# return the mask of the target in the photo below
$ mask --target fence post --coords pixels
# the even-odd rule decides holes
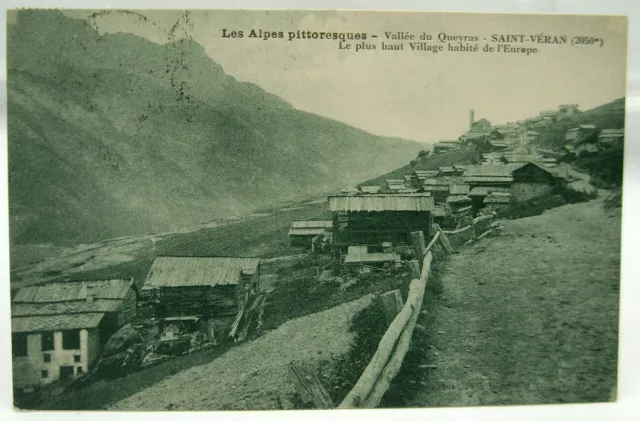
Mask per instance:
[[[471,237],[471,241],[475,242],[476,241],[476,237],[477,235],[475,229],[475,225],[474,218],[471,218],[471,228],[472,232]]]
[[[426,248],[423,231],[417,231],[415,232],[411,232],[411,238],[416,258],[421,268],[422,268],[422,265]]]
[[[420,277],[420,272],[419,261],[417,260],[411,260],[409,263],[409,264],[413,278],[414,279],[416,279]]]
[[[385,293],[380,296],[381,301],[383,305],[389,324],[394,320],[397,315],[401,310],[403,306],[403,302],[402,297],[399,290],[393,290]]]
[[[441,243],[447,252],[451,253],[455,252],[446,236],[438,224],[434,224],[436,231],[440,233],[440,234],[439,238]]]

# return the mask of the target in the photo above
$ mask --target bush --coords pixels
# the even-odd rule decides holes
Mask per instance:
[[[608,189],[621,186],[623,177],[623,148],[617,148],[594,153],[583,154],[576,160],[575,164],[578,168],[589,173],[591,177],[590,181],[595,187]]]
[[[577,190],[564,186],[556,188],[557,192],[561,195],[566,202],[571,204],[576,203],[585,202],[597,198],[597,190],[593,190],[592,192]]]
[[[350,324],[350,330],[355,336],[352,345],[348,354],[338,360],[333,369],[333,374],[329,381],[329,392],[334,403],[338,403],[343,400],[356,383],[374,355],[382,338],[388,327],[388,322],[384,307],[380,299],[375,299],[370,306],[365,308],[355,315]]]
[[[514,219],[540,215],[546,210],[556,207],[564,205],[568,203],[560,193],[546,196],[529,200],[527,201],[516,203],[509,208],[501,212],[502,217],[510,219]]]

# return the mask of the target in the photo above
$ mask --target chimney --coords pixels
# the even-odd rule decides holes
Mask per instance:
[[[472,129],[473,124],[475,121],[474,113],[474,109],[470,109],[469,114],[469,131],[473,130]]]

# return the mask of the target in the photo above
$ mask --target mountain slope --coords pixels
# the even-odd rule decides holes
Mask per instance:
[[[114,236],[171,229],[201,221],[232,215],[295,197],[319,194],[378,175],[404,164],[422,148],[420,144],[395,138],[378,137],[339,122],[293,109],[287,102],[255,85],[238,82],[207,56],[201,46],[189,40],[160,45],[130,34],[100,35],[83,20],[72,19],[54,11],[20,11],[16,23],[8,26],[8,106],[11,236],[14,243],[93,241]]]

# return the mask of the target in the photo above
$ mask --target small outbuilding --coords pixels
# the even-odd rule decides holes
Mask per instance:
[[[304,247],[311,248],[313,244],[314,239],[326,233],[331,233],[332,221],[328,220],[318,220],[316,221],[293,221],[288,233],[292,246],[297,247]]]
[[[605,149],[616,148],[622,147],[624,143],[624,129],[604,129],[599,132],[598,138],[598,142],[601,149]]]

